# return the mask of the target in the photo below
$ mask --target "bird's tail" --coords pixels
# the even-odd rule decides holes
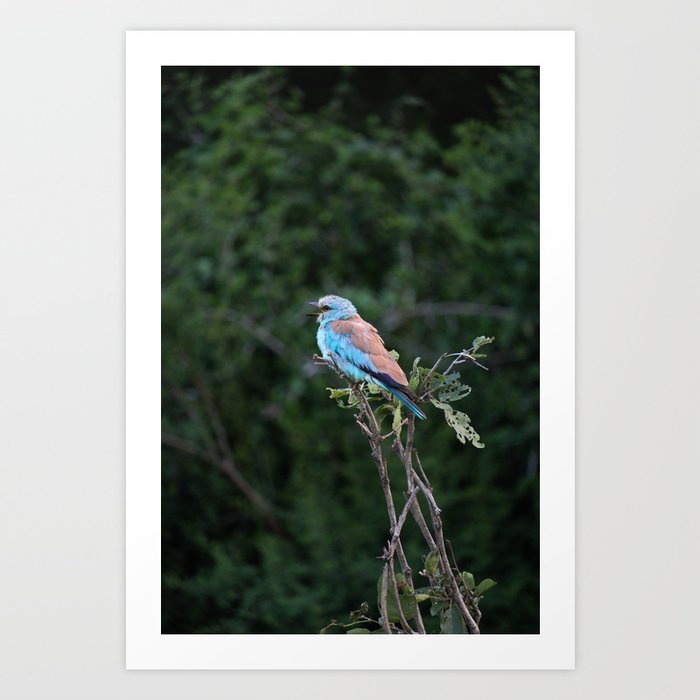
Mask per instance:
[[[394,396],[405,406],[416,415],[419,419],[423,420],[427,419],[425,413],[419,408],[411,397],[399,390],[384,385],[383,387]]]

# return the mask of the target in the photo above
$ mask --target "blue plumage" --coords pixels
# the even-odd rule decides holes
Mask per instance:
[[[323,296],[318,302],[309,302],[319,308],[318,319],[317,343],[323,357],[333,361],[343,374],[356,381],[375,384],[394,396],[420,419],[426,419],[425,413],[415,404],[415,397],[408,387],[408,381],[405,374],[393,357],[388,353],[376,328],[362,319],[357,313],[356,308],[349,300],[333,295]]]

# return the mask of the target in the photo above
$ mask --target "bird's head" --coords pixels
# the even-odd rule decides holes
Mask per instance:
[[[334,295],[327,295],[322,297],[317,301],[308,302],[319,310],[314,313],[306,314],[309,316],[316,316],[318,324],[324,321],[346,320],[352,318],[357,315],[357,311],[353,304],[347,299]]]

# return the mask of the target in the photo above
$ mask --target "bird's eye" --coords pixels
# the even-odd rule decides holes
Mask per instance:
[[[324,311],[325,312],[330,310],[330,307],[326,305],[322,307],[322,311]]]

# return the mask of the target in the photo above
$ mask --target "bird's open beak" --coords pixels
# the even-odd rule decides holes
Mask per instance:
[[[317,308],[318,308],[318,302],[316,301],[309,301],[308,304],[309,304]],[[305,314],[307,316],[319,316],[319,311]]]

